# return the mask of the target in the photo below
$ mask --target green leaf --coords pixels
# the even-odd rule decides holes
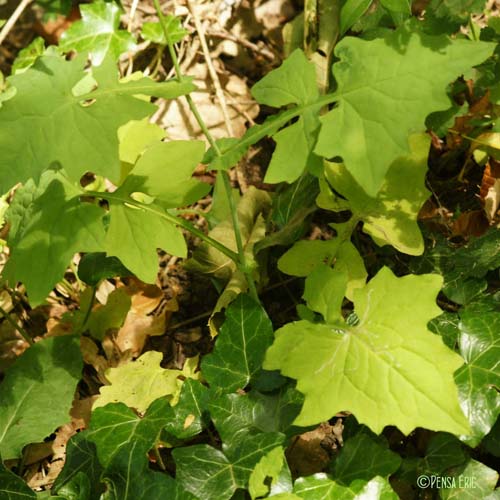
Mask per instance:
[[[341,36],[345,34],[361,17],[368,9],[373,1],[371,0],[347,0],[343,5],[340,12],[340,31],[339,35]]]
[[[111,368],[106,371],[106,377],[111,384],[100,388],[100,395],[93,405],[94,409],[115,402],[122,402],[140,412],[144,412],[152,402],[163,396],[168,396],[172,402],[176,402],[182,386],[182,380],[178,378],[189,376],[190,363],[188,361],[183,370],[169,369],[164,369],[160,366],[163,356],[160,352],[148,351],[141,355],[136,361],[127,363],[116,368]]]
[[[39,57],[44,53],[45,49],[45,40],[41,37],[36,37],[33,41],[19,52],[12,66],[12,74],[16,73],[26,69],[32,66],[38,57]]]
[[[260,433],[267,433],[280,432],[287,433],[300,410],[302,399],[297,391],[293,388],[279,389],[278,394],[266,395],[253,390],[244,395],[234,394],[227,394],[220,396],[209,403],[210,415],[224,443],[228,446],[236,446],[246,434],[254,435]]]
[[[320,97],[316,83],[315,65],[309,61],[301,50],[297,49],[286,59],[280,67],[269,73],[252,88],[252,94],[259,103],[277,107],[295,104],[297,105],[277,115],[269,117],[263,124],[256,125],[249,129],[241,139],[225,139],[218,142],[220,154],[216,155],[211,148],[204,160],[212,169],[228,169],[241,158],[249,146],[267,136],[273,136],[276,142],[276,148],[265,176],[265,181],[274,183],[284,181],[291,183],[298,179],[306,167],[311,173],[318,175],[321,171],[321,160],[313,151],[320,124],[318,114],[322,106],[333,100],[332,96]],[[298,115],[298,120],[286,128],[282,128]]]
[[[347,169],[369,196],[375,196],[381,187],[387,171],[394,160],[409,153],[408,138],[410,132],[425,131],[425,118],[431,112],[447,109],[450,104],[446,91],[447,85],[473,66],[482,62],[494,51],[494,46],[485,42],[472,42],[462,39],[452,40],[446,37],[434,37],[401,29],[387,34],[384,38],[371,40],[347,37],[340,41],[335,48],[335,55],[341,60],[332,67],[338,86],[336,93],[339,105],[321,118],[321,127],[315,153],[328,158],[341,155]]]
[[[195,500],[193,496],[182,491],[175,480],[167,474],[153,471],[149,469],[144,450],[133,441],[117,451],[103,474],[103,480],[106,484],[108,489],[102,500],[163,500],[167,499],[178,500]]]
[[[155,283],[158,271],[158,261],[157,248],[161,248],[169,253],[182,257],[187,257],[187,247],[181,230],[169,222],[159,217],[163,210],[155,205],[153,213],[145,208],[137,207],[126,203],[126,198],[124,197],[116,202],[110,202],[110,222],[106,237],[105,245],[106,253],[110,256],[115,256],[140,279],[147,283]]]
[[[249,485],[248,489],[252,500],[262,497],[270,496],[274,496],[281,493],[291,492],[292,488],[292,483],[290,471],[285,458],[283,447],[276,447],[260,459],[251,474],[249,480]]]
[[[305,395],[305,404],[295,424],[311,425],[328,419],[340,411],[350,411],[362,422],[378,434],[386,425],[395,425],[406,435],[418,426],[460,434],[469,432],[468,423],[459,407],[457,390],[452,375],[462,364],[462,359],[444,345],[441,339],[427,330],[427,322],[441,312],[435,303],[442,281],[438,275],[405,276],[397,279],[388,268],[383,268],[365,287],[354,291],[354,304],[359,323],[353,327],[340,321],[333,324],[318,324],[302,321],[287,324],[275,333],[275,342],[267,353],[263,368],[271,370],[278,369],[284,375],[297,379],[297,389]]]
[[[105,212],[97,205],[80,202],[81,190],[72,185],[60,173],[48,172],[41,179],[39,187],[31,181],[18,190],[6,216],[12,226],[8,239],[11,254],[3,273],[3,278],[13,286],[20,281],[25,285],[32,307],[42,303],[56,283],[61,280],[72,257],[78,251],[90,252],[102,250],[105,236],[102,220]]]
[[[212,387],[227,392],[233,392],[239,389],[243,389],[247,386],[251,379],[261,367],[265,352],[272,343],[273,339],[273,331],[272,324],[262,306],[249,296],[241,294],[226,310],[226,318],[217,338],[213,352],[204,358],[201,365],[203,376]]]
[[[163,217],[166,209],[188,205],[202,197],[210,190],[210,186],[192,179],[192,173],[201,160],[205,148],[201,141],[171,141],[166,143],[158,143],[146,149],[120,187],[110,198],[110,224],[106,236],[106,250],[108,255],[116,256],[141,280],[150,283],[155,282],[158,269],[158,260],[156,249],[160,248],[171,254],[183,257],[187,257],[187,247],[181,230]],[[153,203],[144,203],[138,207],[136,202],[141,193],[156,199]]]
[[[495,495],[489,496],[494,490],[498,493],[495,489],[499,476],[496,471],[477,461],[471,459],[467,464],[465,468],[461,467],[454,473],[450,473],[450,478],[454,479],[452,487],[444,489],[440,489],[439,495],[442,500],[449,500],[453,499],[462,500],[490,499],[493,500],[499,496]]]
[[[401,458],[389,449],[384,438],[380,438],[372,436],[365,432],[360,432],[354,436],[347,439],[339,454],[333,464],[332,474],[335,480],[341,484],[348,485],[353,481],[357,479],[362,479],[368,481],[377,476],[386,478],[398,469],[401,463]]]
[[[228,306],[240,293],[244,293],[248,287],[245,276],[236,266],[233,260],[208,244],[204,243],[195,249],[192,258],[187,261],[185,266],[188,270],[210,275],[220,281],[220,286],[225,288],[219,298],[213,311],[212,316]],[[271,201],[268,193],[250,186],[241,198],[237,207],[237,212],[247,265],[257,268],[257,264],[254,254],[254,245],[265,237],[265,224],[263,215],[269,208]],[[237,246],[232,222],[230,218],[215,226],[208,234],[233,251],[237,252]],[[259,280],[259,276],[256,271],[254,279]],[[212,333],[215,334],[213,325],[211,325]]]
[[[271,224],[271,229],[274,231],[256,244],[255,249],[257,253],[263,249],[275,245],[289,245],[304,235],[307,230],[310,214],[317,209],[315,199],[318,193],[317,179],[311,175],[303,175],[291,185],[283,185],[283,189],[277,192],[273,198],[273,202],[269,219]]]
[[[419,461],[418,468],[419,474],[445,476],[447,476],[450,469],[464,464],[468,461],[468,457],[461,442],[456,438],[446,433],[437,433],[431,439],[427,448],[425,456]]]
[[[471,14],[480,13],[485,8],[485,4],[484,0],[432,0],[427,8],[436,18],[454,21],[461,23],[465,23]]]
[[[393,161],[380,187],[378,194],[375,198],[368,196],[343,165],[335,163],[326,163],[325,174],[329,183],[335,191],[343,195],[349,202],[349,206],[355,219],[363,220],[363,230],[373,238],[378,245],[390,244],[400,251],[412,255],[421,255],[424,250],[424,242],[417,221],[418,212],[430,193],[425,186],[425,178],[427,170],[427,160],[430,144],[429,136],[423,135],[411,135],[409,141],[411,153]],[[328,203],[322,202],[321,207],[336,210],[336,203],[333,199],[333,192],[332,197]]]
[[[392,489],[388,481],[380,477],[376,477],[370,481],[359,480],[355,481],[349,486],[343,486],[329,479],[327,475],[322,473],[318,473],[311,476],[300,478],[295,482],[294,491],[298,496],[304,500],[320,500],[324,499],[355,500],[361,500],[365,499],[376,500],[397,500],[398,498],[396,494]]]
[[[84,255],[80,261],[78,267],[78,275],[80,279],[90,286],[95,286],[102,280],[117,277],[127,277],[133,275],[130,271],[124,267],[120,260],[115,257],[107,257],[104,252],[92,252]]]
[[[295,243],[286,253],[282,255],[278,262],[278,269],[283,272],[290,275],[305,277],[311,274],[316,268],[322,264],[327,264],[332,262],[337,252],[341,242],[339,237],[329,240],[302,240]]]
[[[198,200],[190,196],[192,191],[199,192],[195,189],[200,185],[206,188],[206,192],[202,196],[208,192],[210,186],[192,178],[193,172],[202,159],[205,147],[203,141],[170,141],[166,143],[160,142],[149,147],[142,155],[119,189],[119,193],[129,193],[140,192],[161,200],[164,208],[184,207]]]
[[[147,22],[143,23],[142,28],[141,35],[143,39],[160,45],[167,45],[168,41],[171,43],[178,43],[188,34],[187,30],[182,27],[181,20],[177,17],[170,15],[163,16],[163,23],[167,31],[169,40],[166,39],[163,26],[158,22]]]
[[[498,361],[500,357],[500,313],[470,313],[466,310],[461,316],[460,324],[459,351],[466,363],[455,375],[455,380],[458,386],[462,409],[470,421],[472,433],[464,439],[472,447],[477,446],[481,440],[492,428],[500,413],[500,396],[498,392],[500,385],[500,373],[498,369]]]
[[[62,34],[59,44],[60,49],[64,52],[72,50],[90,54],[93,65],[99,66],[109,54],[115,61],[122,53],[135,50],[136,46],[134,36],[126,30],[119,29],[121,10],[115,3],[109,3],[101,0],[88,5],[79,5],[82,19],[74,23]]]
[[[208,388],[196,380],[188,379],[183,383],[178,403],[170,409],[171,416],[168,420],[164,427],[165,431],[178,439],[187,439],[200,433],[206,425],[207,416],[206,416],[210,395]]]
[[[176,477],[183,487],[197,497],[206,500],[223,500],[230,499],[237,488],[246,488],[248,481],[253,470],[262,457],[273,449],[282,444],[284,435],[275,433],[266,433],[246,437],[234,449],[224,452],[204,444],[174,449],[173,454],[176,464]]]
[[[96,447],[94,443],[86,439],[86,432],[82,432],[72,437],[67,444],[65,462],[62,470],[57,477],[52,489],[53,493],[60,493],[64,499],[66,494],[70,498],[75,498],[79,500],[89,500],[93,498],[99,498],[104,489],[100,481],[103,468],[98,459]]]
[[[21,500],[36,499],[36,495],[32,489],[26,484],[22,478],[16,475],[5,468],[0,457],[0,498],[3,500]]]
[[[457,343],[459,332],[459,317],[456,313],[444,312],[439,316],[430,321],[428,325],[429,330],[441,336],[445,344],[452,349],[455,349]]]
[[[343,271],[338,272],[325,265],[320,265],[307,277],[303,297],[306,301],[309,308],[321,314],[327,323],[333,323],[342,319],[341,312],[341,308],[346,290],[347,273]]]
[[[124,125],[118,130],[119,146],[119,156],[121,161],[131,165],[135,164],[140,155],[150,146],[154,145],[165,138],[166,133],[161,127],[150,122],[148,117],[142,120],[131,120]]]
[[[392,13],[404,14],[409,15],[411,14],[411,2],[408,0],[381,0],[381,4],[388,10]]]
[[[89,330],[90,334],[95,338],[102,341],[108,330],[121,328],[130,309],[131,305],[131,298],[123,288],[118,288],[109,294],[106,304],[92,311],[88,320],[83,327]]]
[[[68,422],[76,386],[81,377],[82,363],[79,345],[79,338],[74,336],[62,336],[60,337],[50,337],[38,342],[25,351],[9,369],[0,386],[0,399],[2,403],[0,410],[0,453],[4,460],[21,457],[22,447],[28,444],[42,441],[60,426]]]
[[[108,63],[92,70],[98,88],[82,95],[75,95],[72,90],[87,75],[83,70],[86,61],[80,57],[67,61],[57,56],[42,56],[26,71],[8,78],[9,84],[16,88],[16,95],[4,103],[0,109],[0,192],[4,192],[19,182],[24,182],[31,178],[38,179],[43,171],[51,167],[64,168],[73,181],[79,181],[82,175],[89,171],[105,176],[116,183],[120,178],[120,167],[117,132],[118,128],[131,120],[138,120],[150,115],[156,109],[154,105],[134,96],[141,94],[158,96],[170,99],[191,91],[194,87],[189,81],[157,83],[147,78],[119,84],[115,65]],[[54,139],[47,142],[48,135]]]
[[[316,81],[316,74],[314,64],[309,61],[301,50],[295,50],[283,63],[280,67],[270,72],[251,88],[252,95],[259,103],[275,107],[280,107],[292,104],[303,106],[315,103],[319,97]],[[312,108],[301,116],[298,121],[278,132],[273,136],[276,142],[276,149],[266,173],[264,181],[269,183],[290,182],[297,180],[308,163],[317,161],[311,155],[312,147],[315,143],[319,124],[318,114],[319,108]],[[297,85],[296,74],[300,74],[300,85]]]
[[[440,235],[433,235],[434,244],[428,246],[422,258],[413,260],[410,265],[412,272],[418,273],[436,271],[443,275],[444,279],[443,293],[451,300],[460,304],[466,304],[476,298],[487,286],[486,280],[483,279],[487,272],[500,267],[500,229],[492,228],[484,236],[472,239],[462,247],[457,247]]]

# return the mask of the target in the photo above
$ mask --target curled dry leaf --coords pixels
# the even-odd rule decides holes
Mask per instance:
[[[147,285],[135,279],[131,279],[125,290],[131,296],[131,307],[123,325],[119,330],[114,340],[114,344],[122,353],[129,352],[131,356],[136,357],[141,353],[148,336],[156,336],[164,334],[167,325],[173,312],[178,311],[178,305],[174,296],[171,300],[166,300],[162,291],[157,285]]]

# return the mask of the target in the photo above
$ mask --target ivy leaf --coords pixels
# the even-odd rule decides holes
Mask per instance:
[[[93,76],[98,85],[96,89],[81,95],[75,95],[73,89],[88,74],[83,71],[85,61],[81,56],[69,62],[57,56],[42,56],[26,71],[8,78],[8,83],[16,89],[16,95],[3,103],[0,109],[0,191],[5,192],[18,182],[25,182],[31,178],[38,179],[43,171],[49,168],[64,168],[72,180],[78,182],[83,174],[90,171],[108,178],[117,183],[120,178],[119,146],[117,132],[119,127],[131,120],[138,120],[150,115],[155,110],[155,106],[135,96],[142,94],[171,99],[190,91],[194,88],[190,81],[157,83],[147,78],[125,83],[119,83],[115,65],[108,62],[93,70]],[[48,136],[58,139],[47,141]]]
[[[475,13],[481,13],[485,6],[484,0],[432,0],[429,5],[428,9],[432,14],[434,16],[439,19],[445,18],[449,21],[454,21],[460,23],[465,23],[469,17],[471,15]]]
[[[484,42],[472,42],[462,39],[452,40],[446,37],[433,37],[402,28],[379,39],[365,40],[360,38],[346,37],[336,45],[335,55],[341,60],[334,65],[332,70],[338,85],[335,93],[339,105],[321,118],[321,127],[315,152],[327,158],[341,155],[347,169],[369,196],[375,196],[381,187],[386,173],[393,161],[409,152],[408,139],[410,132],[425,131],[425,117],[432,112],[447,109],[450,104],[446,91],[447,85],[472,67],[482,62],[493,53],[494,45]]]
[[[275,333],[275,342],[267,353],[263,368],[271,370],[278,369],[284,375],[297,379],[297,389],[305,395],[304,407],[295,422],[299,425],[311,425],[328,419],[340,411],[350,411],[377,434],[387,425],[395,425],[406,435],[419,425],[432,430],[443,430],[462,435],[469,431],[468,423],[459,407],[457,390],[452,375],[462,364],[462,359],[444,345],[441,338],[427,331],[427,322],[441,312],[435,303],[442,281],[438,275],[405,276],[397,279],[388,268],[383,268],[365,287],[354,291],[355,312],[360,322],[353,327],[340,321],[332,324],[319,324],[302,321],[287,324]]]
[[[0,387],[0,397],[2,404],[0,411],[0,453],[4,460],[21,457],[22,447],[28,444],[42,441],[60,426],[69,421],[69,414],[72,404],[76,385],[81,378],[82,360],[79,345],[79,338],[74,336],[63,336],[61,337],[49,337],[33,345],[23,353],[9,369]],[[53,397],[57,392],[57,398]]]
[[[388,448],[387,444],[383,438],[372,436],[365,432],[360,432],[354,436],[347,439],[339,454],[333,464],[332,474],[335,480],[341,484],[348,485],[353,481],[357,479],[362,479],[368,481],[377,476],[386,478],[398,469],[401,463],[401,458],[395,453]]]
[[[278,432],[287,433],[300,410],[302,399],[300,394],[294,388],[281,389],[277,394],[269,395],[263,394],[253,390],[244,395],[236,394],[227,394],[220,396],[209,403],[209,412],[218,432],[226,446],[238,446],[238,444],[245,435],[254,435],[260,433],[271,433]]]
[[[125,364],[116,368],[110,368],[105,374],[111,385],[101,387],[99,397],[94,403],[93,408],[101,407],[113,402],[122,402],[140,412],[144,412],[153,401],[163,396],[168,396],[171,401],[176,402],[183,382],[178,377],[189,376],[188,372],[189,366],[193,362],[186,362],[184,370],[168,369],[161,368],[160,363],[163,357],[160,352],[148,351],[140,356],[136,361]]]
[[[411,153],[393,161],[376,197],[369,197],[343,165],[336,163],[326,163],[325,172],[326,178],[333,189],[347,198],[354,218],[364,221],[363,230],[373,238],[377,244],[381,245],[389,244],[404,253],[412,255],[421,255],[424,250],[424,242],[417,221],[418,212],[430,193],[425,186],[425,178],[427,170],[427,158],[431,140],[425,135],[412,135],[409,141]],[[336,210],[336,203],[332,192],[330,201],[321,203],[321,207]]]
[[[55,481],[53,486],[52,491],[59,494],[65,498],[65,495],[73,495],[79,500],[89,500],[93,498],[99,498],[104,489],[100,481],[103,468],[98,459],[96,447],[94,443],[86,439],[86,431],[75,435],[68,441],[64,466]]]
[[[460,304],[466,304],[471,301],[486,288],[487,284],[483,277],[490,271],[500,267],[500,229],[493,228],[481,237],[472,239],[464,245],[457,248],[444,238],[434,234],[435,244],[429,247],[421,258],[413,260],[410,265],[411,272],[422,273],[436,271],[443,275],[444,279],[443,293],[451,300]]]
[[[16,73],[28,68],[32,66],[38,57],[44,53],[45,49],[45,40],[41,37],[36,37],[31,43],[21,50],[19,52],[12,66],[12,73]]]
[[[104,213],[99,206],[80,201],[81,190],[73,186],[60,173],[48,172],[42,176],[39,187],[31,181],[17,191],[12,204],[7,213],[7,218],[12,225],[8,240],[11,254],[3,273],[3,278],[13,286],[20,281],[25,285],[32,307],[42,303],[56,283],[62,279],[65,271],[73,255],[78,251],[89,252],[98,251],[103,249],[105,235],[102,220]]]
[[[210,396],[209,389],[198,381],[191,379],[187,379],[182,386],[178,402],[175,406],[170,408],[170,417],[164,427],[165,431],[178,439],[187,439],[200,433],[206,424],[207,417],[206,415]]]
[[[246,488],[248,481],[253,470],[262,457],[273,449],[282,444],[284,435],[275,433],[266,433],[253,436],[247,436],[239,445],[229,452],[223,452],[205,444],[173,449],[173,454],[176,464],[176,477],[183,487],[197,497],[206,500],[223,500],[230,499],[237,488]]]
[[[249,480],[249,485],[248,489],[252,500],[263,497],[270,496],[274,496],[278,494],[292,491],[292,483],[290,471],[285,458],[283,447],[276,447],[260,459],[251,474]]]
[[[146,459],[144,450],[134,442],[130,442],[115,453],[110,463],[103,474],[103,480],[109,488],[104,497],[107,500],[163,500],[167,498],[174,500],[196,500],[193,496],[183,490],[173,478],[166,474],[150,470]]]
[[[115,61],[124,52],[136,50],[135,38],[126,30],[119,29],[121,10],[116,4],[102,1],[98,1],[91,4],[79,6],[82,19],[74,23],[62,34],[59,44],[60,49],[64,52],[72,50],[90,54],[93,64],[98,67],[109,54]]]
[[[22,478],[16,475],[5,468],[0,457],[0,497],[4,500],[26,500],[31,499],[35,500],[37,498],[35,493],[25,482]]]
[[[380,477],[376,477],[370,481],[359,480],[355,481],[349,486],[343,486],[329,479],[327,475],[322,473],[318,473],[307,477],[299,478],[295,483],[293,492],[304,500],[336,499],[349,500],[361,500],[368,498],[371,500],[397,500],[398,497],[391,487],[388,481]]]
[[[464,500],[474,500],[479,498],[487,500],[493,500],[498,498],[499,489],[495,490],[499,475],[496,471],[477,461],[470,459],[465,468],[462,466],[455,471],[450,473],[450,477],[455,478],[454,485],[450,488],[446,488],[440,489],[440,499],[445,500],[457,499]]]
[[[179,42],[188,34],[187,30],[182,27],[181,21],[177,16],[168,15],[163,17],[163,22],[168,34],[169,41],[166,39],[163,27],[159,22],[147,22],[143,23],[142,28],[141,35],[143,39],[161,45],[167,45],[168,41],[175,44]]]
[[[203,376],[212,387],[228,392],[233,392],[239,389],[243,389],[247,386],[251,379],[261,367],[266,350],[273,342],[273,330],[271,322],[262,306],[249,296],[241,293],[226,311],[226,319],[221,328],[215,344],[214,351],[203,359],[202,366]]]
[[[455,379],[459,389],[459,394],[462,408],[469,420],[472,432],[465,440],[472,447],[477,446],[481,440],[492,428],[500,413],[500,396],[498,392],[500,385],[500,374],[498,370],[498,361],[500,357],[500,313],[470,313],[466,311],[461,314],[459,344],[459,351],[467,363],[456,372]]]

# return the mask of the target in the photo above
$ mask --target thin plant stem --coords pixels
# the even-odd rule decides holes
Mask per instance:
[[[87,310],[85,311],[85,315],[84,319],[82,323],[82,329],[84,328],[88,321],[90,317],[95,299],[97,291],[97,287],[96,286],[92,286],[91,295],[89,302],[89,304]]]
[[[19,325],[13,320],[9,313],[7,313],[1,306],[0,309],[0,313],[17,331],[24,339],[29,345],[33,345],[33,341],[27,332]]]
[[[33,0],[21,0],[17,7],[12,14],[5,24],[0,32],[0,45],[2,44],[24,11]]]
[[[162,218],[175,225],[182,227],[191,233],[215,248],[235,262],[238,263],[240,257],[235,252],[218,241],[207,235],[195,227],[186,220],[175,216],[167,212],[155,208],[151,206],[128,198],[126,199],[107,192],[85,191],[85,195],[103,199],[110,201],[115,201],[135,207],[154,214]]]
[[[227,172],[221,171],[223,182],[231,213],[232,221],[238,253],[238,258],[237,262],[238,266],[244,274],[246,278],[250,293],[258,301],[257,289],[252,275],[252,271],[248,268],[241,233],[238,216],[231,190],[230,180]],[[168,33],[168,29],[165,23],[164,17],[160,7],[159,0],[153,0],[154,5],[167,42],[169,51],[175,70],[177,79],[181,82],[182,74],[176,51],[174,45],[171,41]],[[203,133],[217,156],[221,157],[221,152],[216,142],[205,123],[198,110],[196,105],[189,94],[186,97],[188,105]]]

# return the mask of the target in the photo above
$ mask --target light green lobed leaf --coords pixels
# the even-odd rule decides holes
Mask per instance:
[[[408,140],[409,133],[425,131],[425,117],[432,112],[447,109],[450,104],[446,91],[447,85],[472,67],[482,62],[493,53],[494,45],[484,42],[472,42],[462,39],[452,40],[446,37],[433,37],[402,28],[381,38],[367,41],[359,38],[346,37],[337,44],[334,54],[341,60],[333,65],[333,73],[338,85],[335,93],[339,105],[321,118],[321,128],[315,152],[327,158],[341,156],[347,169],[369,196],[375,196],[381,187],[388,169],[395,159],[409,153]]]
[[[3,279],[13,286],[18,282],[22,282],[26,288],[32,307],[42,303],[56,283],[61,280],[72,257],[78,251],[91,252],[103,250],[105,234],[102,222],[104,211],[96,205],[80,201],[81,190],[69,183],[62,173],[50,171],[43,175],[37,187],[31,180],[17,191],[13,201],[6,215],[7,219],[11,224],[8,242],[11,252],[9,259],[3,271]]]
[[[174,255],[185,257],[187,253],[187,247],[181,230],[173,224],[162,217],[166,209],[189,205],[206,194],[211,186],[193,179],[192,174],[202,157],[205,148],[201,141],[172,141],[164,143],[158,143],[146,149],[122,184],[113,194],[110,201],[110,223],[106,235],[105,248],[108,255],[116,257],[141,280],[150,283],[155,282],[158,269],[158,259],[156,249],[160,248]],[[133,205],[134,201],[141,200],[142,194],[155,198],[152,203],[140,206]]]
[[[292,481],[290,471],[288,467],[284,453],[284,449],[280,446],[275,448],[262,457],[255,467],[250,476],[248,489],[252,500],[263,497],[270,496],[274,496],[292,491]]]
[[[72,50],[90,54],[93,65],[99,66],[108,55],[115,60],[124,52],[136,50],[136,45],[134,36],[126,30],[119,28],[122,11],[116,4],[99,0],[91,4],[79,6],[82,18],[74,23],[62,34],[59,44],[60,49],[64,52]]]
[[[12,66],[12,74],[16,73],[26,69],[33,65],[37,58],[43,54],[45,50],[45,40],[41,37],[36,37],[30,44],[21,50],[19,52]]]
[[[152,402],[163,396],[167,396],[173,404],[177,402],[183,381],[180,377],[187,377],[198,378],[191,374],[192,365],[196,366],[197,360],[187,361],[183,370],[169,369],[163,369],[160,365],[163,356],[160,352],[148,351],[140,356],[136,361],[127,363],[116,368],[111,368],[106,371],[106,377],[111,384],[100,388],[100,395],[94,403],[93,408],[103,407],[110,403],[122,402],[140,412],[145,412]]]
[[[406,435],[418,426],[458,434],[469,433],[468,422],[460,409],[457,388],[454,383],[453,374],[464,363],[461,358],[445,346],[440,338],[427,330],[427,322],[441,312],[434,302],[442,284],[441,276],[433,275],[395,277],[388,268],[383,268],[365,287],[354,291],[355,312],[360,322],[353,327],[339,321],[332,324],[318,324],[302,321],[287,324],[275,333],[275,342],[267,353],[263,368],[270,370],[280,370],[282,374],[297,379],[297,389],[305,395],[304,407],[294,423],[301,425],[312,425],[330,418],[340,411],[349,411],[376,433],[380,433],[386,425],[395,425]]]
[[[393,161],[376,197],[369,197],[363,189],[354,179],[343,164],[326,162],[325,174],[330,186],[347,199],[354,218],[364,221],[363,230],[373,238],[378,245],[390,244],[403,253],[414,255],[421,255],[424,250],[424,242],[417,221],[418,212],[430,193],[425,186],[425,178],[427,170],[427,160],[430,144],[430,138],[424,134],[410,136],[409,143],[411,152]],[[337,210],[336,195],[324,193],[323,197],[319,202],[322,208]]]
[[[26,71],[8,78],[9,84],[16,89],[16,94],[11,99],[4,101],[0,110],[0,192],[4,192],[19,182],[25,182],[31,178],[38,180],[42,172],[49,168],[63,168],[73,181],[78,182],[83,174],[89,171],[108,178],[117,184],[121,175],[117,130],[130,120],[139,120],[152,114],[157,107],[134,96],[141,94],[171,99],[190,91],[194,88],[190,81],[157,83],[147,78],[120,84],[115,65],[109,60],[91,71],[98,87],[87,94],[77,96],[73,92],[74,87],[88,74],[84,72],[85,61],[81,56],[69,62],[58,56],[42,56]]]
[[[38,342],[26,350],[10,368],[0,386],[0,399],[2,403],[0,410],[0,454],[4,460],[19,458],[25,445],[42,441],[59,427],[71,420],[69,415],[77,384],[81,377],[82,361],[79,345],[79,338],[74,336],[62,336],[60,337],[50,337]]]

